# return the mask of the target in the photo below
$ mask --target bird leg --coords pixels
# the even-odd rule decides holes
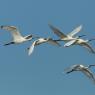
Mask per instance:
[[[14,44],[14,42],[10,42],[6,44],[4,44],[4,46],[12,44]]]

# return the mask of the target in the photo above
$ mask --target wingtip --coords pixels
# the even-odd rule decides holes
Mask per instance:
[[[29,47],[25,49],[27,50],[25,51],[28,51],[28,56],[30,56],[31,55],[29,51],[30,47]]]
[[[28,49],[28,56],[32,55],[31,54]]]

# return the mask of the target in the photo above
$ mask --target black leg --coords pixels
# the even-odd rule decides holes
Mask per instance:
[[[14,44],[14,42],[10,42],[6,44],[4,44],[4,46]]]

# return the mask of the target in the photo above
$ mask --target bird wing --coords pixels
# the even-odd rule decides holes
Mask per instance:
[[[14,26],[0,26],[1,29],[7,30],[11,32],[13,39],[21,38],[22,37],[18,29]]]
[[[90,52],[95,53],[95,51],[91,46],[90,44],[86,43],[81,43],[80,45],[88,49]]]
[[[28,55],[30,56],[33,52],[36,42],[35,40],[30,47],[28,49]]]
[[[72,40],[64,44],[64,47],[68,47],[72,45],[76,42],[76,39]]]
[[[95,77],[91,71],[89,69],[83,68],[82,71],[89,79],[93,80],[94,84],[95,82]]]
[[[54,33],[62,39],[63,38],[68,37],[63,33],[57,28],[56,28],[50,24],[49,25],[49,26]]]
[[[58,42],[50,38],[47,42],[53,45],[60,46],[61,46]]]
[[[68,34],[68,35],[72,37],[77,33],[81,31],[82,27],[82,25],[79,26],[73,30],[73,31]]]

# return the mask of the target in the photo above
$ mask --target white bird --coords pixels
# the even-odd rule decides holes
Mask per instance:
[[[86,76],[92,80],[93,80],[94,84],[95,82],[95,78],[94,74],[88,69],[91,68],[93,66],[95,66],[95,65],[90,65],[86,66],[79,64],[78,65],[74,65],[66,69],[65,68],[66,74],[68,74],[74,71],[80,71],[86,75]]]
[[[95,51],[91,46],[89,43],[90,41],[95,40],[95,39],[86,40],[78,38],[75,39],[64,44],[64,47],[67,47],[75,45],[79,45],[84,47],[87,48],[90,52],[95,53]]]
[[[1,27],[0,25],[0,29],[2,29],[7,30],[11,32],[12,36],[13,39],[11,40],[14,40],[8,43],[3,45],[17,44],[24,43],[22,42],[31,41],[29,40],[33,39],[33,35],[22,36],[19,31],[15,26],[6,26],[2,25]]]
[[[43,43],[46,43],[47,42],[54,45],[60,46],[60,44],[56,41],[55,41],[51,38],[40,38],[36,40],[32,43],[32,44],[28,49],[28,55],[31,55],[34,49],[34,47]]]
[[[62,33],[59,29],[55,27],[50,24],[49,25],[49,26],[58,37],[60,37],[60,40],[58,41],[62,40],[63,41],[67,41],[65,42],[70,41],[74,39],[78,38],[80,37],[74,37],[77,33],[81,31],[82,27],[82,25],[81,25],[76,28],[71,32],[66,35],[67,34]]]

